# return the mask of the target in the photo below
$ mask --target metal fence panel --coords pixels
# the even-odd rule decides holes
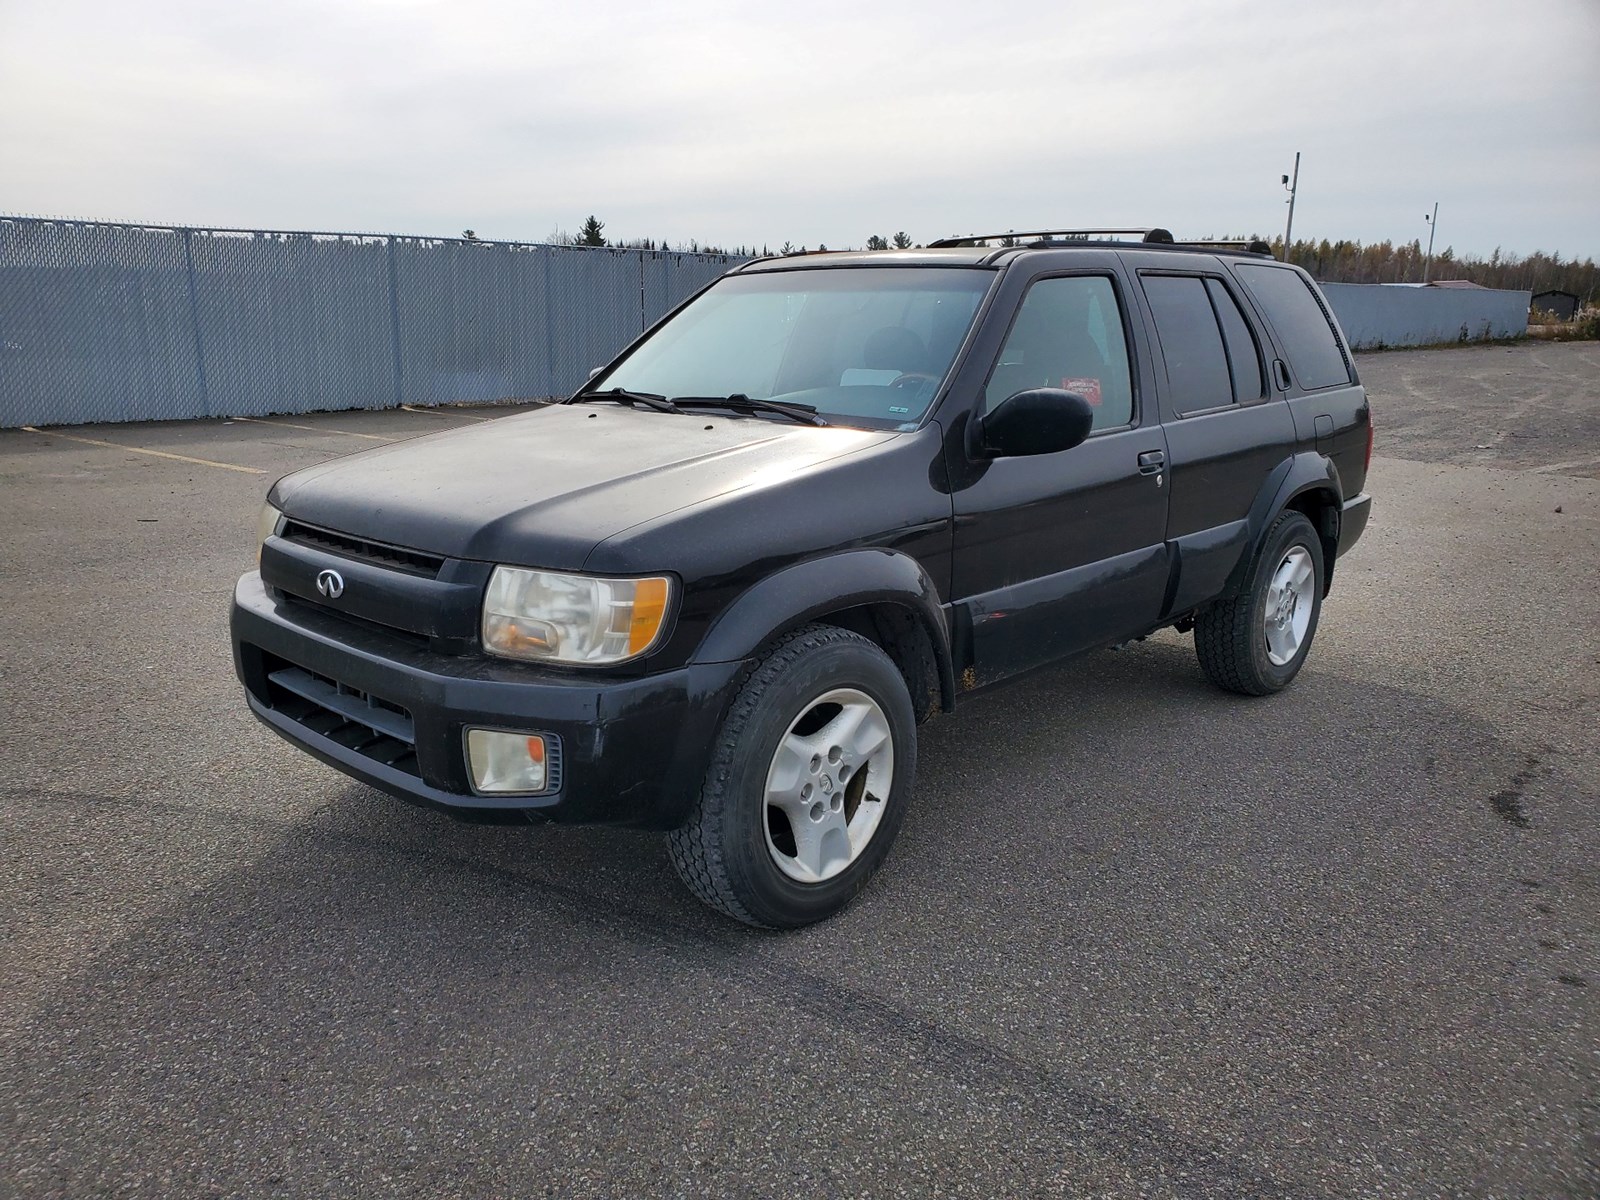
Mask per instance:
[[[0,217],[0,427],[388,407],[396,404],[529,399],[567,394],[668,309],[741,260],[732,256],[372,235],[166,228]]]
[[[551,395],[546,289],[548,247],[396,238],[395,242],[401,402],[423,404],[533,398]]]
[[[566,394],[576,389],[593,369],[604,364],[641,332],[643,321],[641,252],[588,248],[553,248],[550,275],[552,394]]]
[[[194,315],[184,237],[175,230],[0,219],[0,426],[195,417],[207,413],[198,381]]]
[[[1351,346],[1357,349],[1414,346],[1518,337],[1526,333],[1531,292],[1480,288],[1459,289],[1328,283],[1321,286]]]
[[[675,304],[671,261],[674,256],[666,252],[647,252],[642,256],[641,263],[642,276],[641,293],[646,326],[652,323]]]
[[[206,389],[213,413],[249,416],[334,409],[380,407],[395,402],[392,318],[389,301],[387,247],[383,241],[301,235],[235,235],[197,231],[190,236],[195,267],[199,337]]]

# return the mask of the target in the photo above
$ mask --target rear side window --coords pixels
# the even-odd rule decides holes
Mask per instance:
[[[1196,277],[1144,276],[1141,281],[1153,315],[1177,412],[1186,413],[1229,406],[1235,402],[1234,389],[1220,328],[1203,279]]]
[[[1348,384],[1351,380],[1349,366],[1322,305],[1304,278],[1290,268],[1251,263],[1235,265],[1235,271],[1262,307],[1284,347],[1297,380],[1304,389],[1315,389]]]
[[[1249,404],[1261,399],[1265,390],[1261,360],[1256,341],[1235,299],[1220,280],[1207,278],[1206,285],[1223,333],[1233,380],[1235,399],[1242,404]]]
[[[1084,394],[1094,411],[1093,430],[1130,425],[1134,414],[1130,363],[1117,295],[1110,279],[1098,276],[1045,278],[1033,284],[1027,293],[985,390],[985,412],[1019,391],[1040,387],[1059,388]]]

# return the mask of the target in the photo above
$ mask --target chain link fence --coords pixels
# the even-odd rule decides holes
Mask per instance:
[[[523,400],[566,395],[663,313],[742,259],[719,255],[376,235],[305,233],[128,225],[0,216],[0,427],[253,415],[471,401]]]

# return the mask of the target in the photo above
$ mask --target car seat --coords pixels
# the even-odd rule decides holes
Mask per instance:
[[[920,337],[913,331],[902,326],[885,326],[874,331],[865,341],[862,353],[862,366],[847,368],[841,373],[840,386],[890,385],[902,375],[928,373],[927,351]]]

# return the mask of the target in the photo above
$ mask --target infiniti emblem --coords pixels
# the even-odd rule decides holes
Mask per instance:
[[[338,571],[326,568],[317,575],[316,586],[318,591],[324,598],[335,599],[341,596],[345,587],[345,581]]]

